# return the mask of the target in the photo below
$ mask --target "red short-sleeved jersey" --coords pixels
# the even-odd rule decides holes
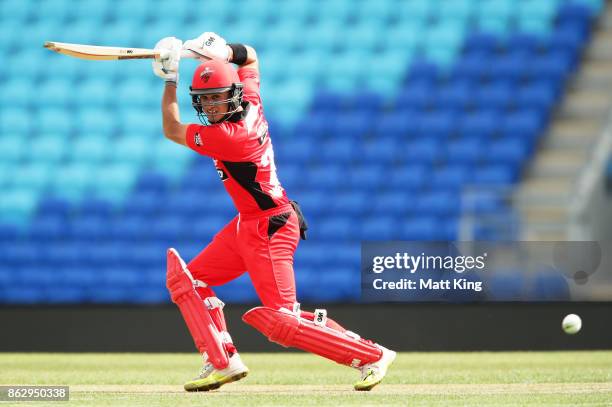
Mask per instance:
[[[189,124],[186,136],[187,145],[196,152],[213,158],[218,173],[239,212],[245,214],[253,214],[289,203],[287,196],[277,177],[272,144],[268,132],[268,124],[264,116],[259,89],[259,74],[255,69],[241,68],[237,72],[243,84],[243,100],[248,104],[241,120],[224,122],[207,126]]]

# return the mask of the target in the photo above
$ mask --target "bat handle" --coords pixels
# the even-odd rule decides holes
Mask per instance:
[[[182,50],[181,53],[181,58],[189,58],[196,59],[200,58],[200,55],[190,50]]]

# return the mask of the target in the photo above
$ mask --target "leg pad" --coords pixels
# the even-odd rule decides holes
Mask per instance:
[[[261,332],[271,341],[286,347],[293,347],[316,354],[344,365],[356,367],[379,360],[382,354],[382,350],[371,342],[360,338],[355,335],[350,335],[325,326],[316,325],[313,321],[301,318],[286,310],[276,310],[266,307],[256,307],[244,314],[242,320]]]
[[[214,324],[209,311],[195,289],[192,276],[177,252],[173,249],[169,249],[167,253],[167,287],[170,293],[172,300],[178,307],[194,340],[196,346],[201,353],[206,353],[209,361],[218,369],[224,369],[229,363],[228,354],[222,342],[221,334]]]

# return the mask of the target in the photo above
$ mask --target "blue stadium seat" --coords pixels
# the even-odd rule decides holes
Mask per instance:
[[[391,137],[402,140],[415,135],[418,127],[418,120],[421,114],[415,110],[409,109],[402,109],[399,113],[387,114],[382,115],[376,122],[373,129],[375,137],[375,139],[382,138],[387,138]],[[398,107],[402,104],[401,99],[398,103]]]
[[[32,82],[24,78],[10,78],[3,84],[3,91],[0,95],[0,106],[7,107],[13,106],[21,108],[28,107],[33,105],[32,95],[34,91]]]
[[[99,43],[97,39],[101,26],[98,15],[92,14],[88,11],[84,16],[78,16],[79,19],[67,25],[62,30],[59,38],[54,39],[63,42],[86,44],[92,44]],[[78,7],[87,4],[87,2],[80,2],[74,6]],[[89,21],[85,15],[90,16]]]
[[[45,287],[41,285],[36,285],[34,286],[30,284],[26,285],[18,285],[16,284],[11,286],[10,290],[5,290],[3,295],[0,298],[0,302],[8,304],[36,304],[44,302],[47,298],[45,294]]]
[[[432,187],[435,188],[445,189],[451,191],[455,191],[459,192],[464,185],[468,183],[471,178],[471,171],[464,166],[457,164],[451,164],[433,171],[430,182]]]
[[[457,124],[457,115],[451,111],[437,111],[435,112],[423,114],[419,124],[418,136],[424,138],[431,139],[429,138],[446,139],[456,130]]]
[[[136,183],[135,189],[141,191],[147,191],[160,194],[165,192],[168,187],[169,179],[162,174],[149,171],[141,173]]]
[[[435,91],[435,84],[425,81],[411,81],[403,88],[399,98],[398,103],[408,108],[415,108],[420,109],[430,107],[432,106],[434,100],[433,96]]]
[[[375,190],[381,187],[381,181],[384,180],[386,172],[384,168],[379,165],[369,164],[371,165],[364,165],[354,166],[348,171],[341,173],[341,179],[339,185],[351,189],[355,189],[369,191]]]
[[[332,127],[333,136],[338,137],[345,137],[349,139],[354,139],[362,137],[372,128],[372,120],[366,115],[358,113],[347,113],[345,114],[341,114],[335,115],[334,121]]]
[[[403,240],[433,240],[440,239],[441,236],[439,227],[434,218],[418,216],[420,217],[410,218],[401,223],[401,234]]]
[[[149,236],[150,228],[150,217],[145,214],[141,214],[137,216],[133,214],[127,214],[124,217],[111,220],[106,226],[115,241],[124,241],[128,242],[133,241],[138,241],[144,239]]]
[[[481,86],[478,90],[475,97],[476,101],[476,106],[481,109],[492,108],[502,110],[512,107],[515,103],[514,98],[515,91],[513,87],[510,83],[504,81],[500,81]]]
[[[501,43],[499,36],[491,33],[485,32],[477,32],[470,35],[468,35],[465,41],[464,49],[466,53],[485,54],[492,54],[498,51],[501,47]]]
[[[501,133],[506,137],[520,138],[524,139],[533,140],[537,137],[540,131],[540,119],[537,114],[532,111],[524,110],[509,114],[502,118],[501,123]]]
[[[61,217],[50,215],[45,216],[34,220],[30,227],[29,236],[34,240],[40,242],[45,242],[62,239],[67,235],[67,228],[64,219]]]
[[[560,272],[553,270],[543,270],[533,276],[531,291],[528,298],[529,298],[535,301],[568,301],[570,298],[570,292],[567,280]]]
[[[539,57],[530,64],[530,77],[536,80],[547,80],[560,85],[567,77],[573,69],[573,65],[572,54],[565,52],[554,52]]]
[[[411,212],[413,204],[411,200],[413,196],[412,192],[406,189],[404,190],[384,192],[376,195],[376,199],[369,199],[369,207],[373,209],[373,213],[380,214],[387,214],[395,216],[393,217],[398,217],[407,213]]]
[[[438,216],[444,216],[458,213],[460,206],[459,198],[454,194],[448,191],[438,190],[440,191],[435,191],[423,193],[416,199],[415,206],[416,213]]]
[[[494,165],[481,166],[474,172],[473,181],[475,184],[494,185],[505,185],[513,183],[516,179],[517,171],[512,169],[512,167],[498,164],[492,164]]]
[[[64,138],[70,136],[75,127],[76,118],[68,112],[68,110],[60,108],[49,108],[44,110],[37,116],[37,124],[42,132],[55,134],[59,137],[63,136]]]
[[[75,118],[76,123],[76,132],[82,137],[87,134],[97,134],[104,137],[109,137],[114,133],[115,129],[114,120],[110,120],[112,116],[109,110],[101,108],[83,107],[78,112]]]
[[[490,110],[485,110],[481,111],[477,111],[463,117],[458,126],[460,132],[463,137],[486,139],[492,136],[498,129],[500,119],[500,115]]]
[[[557,99],[557,95],[554,88],[547,81],[526,86],[518,90],[517,95],[517,104],[524,108],[532,108],[546,113],[550,112]]]
[[[348,163],[354,160],[358,149],[354,140],[352,140],[348,137],[336,137],[338,138],[333,138],[325,142],[320,145],[320,157],[324,160],[329,162],[344,163]]]
[[[310,176],[308,185],[311,187],[321,188],[323,190],[337,190],[346,180],[346,173],[341,165],[328,164],[315,167],[309,169]]]
[[[363,191],[349,191],[351,192],[340,193],[336,194],[330,204],[332,212],[338,214],[348,214],[356,216],[360,216],[372,209],[373,203],[367,194]]]
[[[14,133],[21,134],[30,134],[34,128],[32,126],[32,121],[30,118],[27,110],[23,108],[13,107],[4,107],[0,113],[0,132],[6,134]]]
[[[323,218],[316,223],[309,232],[313,239],[323,241],[339,241],[351,239],[355,237],[355,233],[358,229],[359,225],[350,217],[333,216],[329,218]]]
[[[441,86],[436,93],[435,98],[435,105],[442,109],[452,109],[456,111],[461,111],[467,107],[473,105],[473,98],[476,87],[471,79],[462,79],[460,77],[444,86]]]
[[[507,163],[518,167],[528,156],[527,142],[523,139],[513,138],[509,138],[498,141],[495,141],[485,148],[485,152],[484,157],[487,162],[493,164],[497,163],[504,164]]]
[[[401,144],[397,135],[393,134],[388,134],[388,135],[377,137],[371,140],[365,141],[360,143],[360,146],[355,146],[358,148],[356,156],[358,156],[360,162],[370,163],[374,164],[380,162],[393,162],[395,158],[399,155],[401,150],[400,148]],[[352,140],[351,143],[355,144]]]
[[[467,165],[474,165],[481,159],[483,155],[481,147],[482,147],[482,143],[476,138],[469,138],[467,139],[463,139],[451,141],[446,144],[446,158],[449,163],[453,163]]]
[[[568,52],[576,57],[577,57],[578,53],[582,48],[585,40],[582,35],[570,26],[562,26],[557,28],[550,34],[545,43],[545,48],[550,52],[555,52],[559,51],[564,52]]]
[[[408,162],[409,163],[388,169],[390,173],[389,173],[386,179],[387,185],[391,188],[400,188],[403,190],[414,192],[419,190],[427,181],[426,177],[428,173],[428,168],[424,165],[412,163]]]
[[[521,273],[513,270],[507,272],[496,270],[495,274],[490,277],[487,282],[489,297],[495,301],[519,301],[524,299],[523,295],[525,288],[525,281]]]
[[[437,160],[441,156],[441,152],[438,148],[436,140],[424,138],[411,142],[407,142],[403,154],[403,161],[406,162],[424,164],[430,164]]]
[[[77,221],[72,224],[71,231],[71,237],[72,237],[78,240],[89,241],[97,241],[108,238],[111,232],[107,221],[99,216],[94,215],[92,216],[86,216],[80,217]]]

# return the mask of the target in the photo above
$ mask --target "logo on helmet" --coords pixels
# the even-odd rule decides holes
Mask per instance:
[[[206,67],[199,76],[203,79],[205,83],[207,83],[214,72],[214,70],[213,70],[208,67]]]

